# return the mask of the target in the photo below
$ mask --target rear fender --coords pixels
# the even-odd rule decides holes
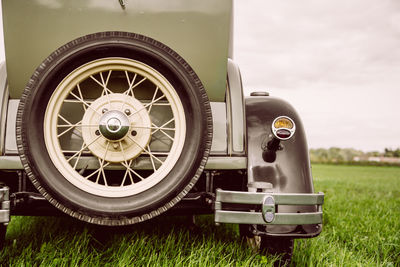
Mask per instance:
[[[253,192],[257,191],[257,186],[272,184],[272,189],[258,188],[258,191],[262,191],[276,193],[314,193],[307,143],[303,125],[298,114],[292,106],[287,102],[281,99],[269,96],[252,96],[245,99],[246,107],[247,142],[248,162],[248,175],[247,180],[248,191]],[[286,116],[291,118],[295,122],[296,128],[296,132],[289,140],[281,141],[281,145],[282,149],[276,152],[276,160],[271,163],[264,161],[262,156],[263,150],[268,141],[272,139],[272,133],[271,128],[273,120],[280,116]],[[279,212],[297,213],[310,212],[317,212],[317,206],[278,206]],[[272,226],[268,226],[270,231],[276,233],[282,233],[294,231],[295,226]]]

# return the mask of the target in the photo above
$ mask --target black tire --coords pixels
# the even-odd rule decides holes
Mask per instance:
[[[258,251],[264,254],[274,256],[280,256],[279,261],[275,262],[275,266],[287,266],[290,264],[293,253],[294,243],[294,239],[292,238],[267,236],[263,235],[257,236],[250,231],[251,225],[239,224],[239,233],[242,240],[253,249]]]
[[[125,225],[132,224],[149,219],[162,213],[169,209],[182,199],[193,186],[200,176],[205,165],[210,151],[212,136],[212,121],[210,104],[205,90],[201,82],[191,67],[174,51],[160,42],[138,34],[122,32],[103,32],[85,36],[72,41],[59,48],[47,58],[43,62],[35,71],[24,91],[19,105],[17,117],[17,144],[22,163],[31,181],[42,195],[57,208],[71,216],[87,222],[103,225]],[[143,63],[158,71],[173,87],[183,105],[186,126],[185,139],[181,153],[176,163],[160,182],[142,192],[132,195],[120,197],[110,197],[92,194],[74,185],[66,179],[54,165],[45,144],[44,135],[44,121],[47,104],[51,98],[54,90],[66,76],[81,66],[94,61],[114,57],[123,58]]]

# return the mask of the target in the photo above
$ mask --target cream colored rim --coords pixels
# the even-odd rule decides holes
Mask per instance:
[[[46,108],[44,123],[44,137],[47,150],[54,165],[67,180],[80,189],[92,194],[105,197],[124,197],[140,193],[152,187],[165,178],[175,165],[181,154],[185,140],[186,126],[184,110],[180,98],[173,87],[164,76],[150,66],[137,61],[125,58],[105,58],[90,62],[77,68],[61,81],[53,93]],[[109,140],[97,132],[104,107],[108,109],[126,113],[126,108],[131,109],[127,116],[131,123],[129,133],[120,141]],[[72,132],[81,136],[81,149],[73,151],[67,151],[62,149],[60,140]],[[164,119],[163,123],[159,125],[149,119],[156,105],[163,105],[170,110],[171,118]],[[60,113],[66,105],[72,104],[81,105],[84,114],[76,121],[69,120],[66,116]],[[164,136],[170,144],[167,151],[151,151],[153,138],[156,134]],[[96,99],[86,98],[85,80],[97,83],[101,88],[102,92]],[[152,168],[145,176],[135,169],[136,161],[141,158],[147,158],[151,163]],[[146,84],[153,91],[147,100],[135,98],[135,90]],[[118,85],[119,89],[114,89],[112,80],[114,73],[125,74],[125,83],[126,89],[120,93],[121,80]],[[89,152],[91,160],[97,161],[98,168],[87,173],[83,160]],[[102,155],[103,150],[105,154],[114,153],[115,157]],[[119,180],[115,179],[116,174],[120,176]],[[136,116],[140,116],[138,120],[132,119]],[[95,145],[103,144],[101,149]],[[91,138],[83,138],[89,134]],[[94,139],[92,133],[97,135]]]

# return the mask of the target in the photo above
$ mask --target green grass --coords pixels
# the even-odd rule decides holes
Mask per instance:
[[[260,266],[271,265],[273,261],[269,258],[255,253],[239,242],[238,231],[235,225],[214,226],[212,216],[199,216],[197,229],[189,229],[184,217],[161,217],[141,224],[123,228],[107,228],[90,225],[65,217],[13,217],[8,228],[6,246],[0,255],[0,262],[4,265],[46,265],[69,266],[73,265],[92,266],[104,265],[115,266]],[[315,190],[325,192],[324,217],[324,230],[318,238],[296,241],[293,262],[298,266],[400,266],[400,167],[390,167],[314,165],[313,170]]]

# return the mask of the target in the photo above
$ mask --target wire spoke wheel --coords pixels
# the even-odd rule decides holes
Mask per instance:
[[[175,52],[160,42],[138,34],[122,32],[102,32],[81,37],[61,47],[43,61],[34,73],[22,95],[17,115],[17,141],[22,163],[29,178],[40,193],[57,208],[71,216],[92,223],[106,225],[128,225],[147,220],[170,209],[186,195],[198,180],[207,161],[212,139],[212,122],[210,105],[205,89],[191,67]]]
[[[151,187],[163,179],[174,166],[182,151],[186,129],[185,116],[182,104],[172,85],[158,72],[144,63],[124,58],[106,58],[90,62],[75,70],[64,79],[55,90],[47,106],[44,127],[46,147],[55,166],[71,183],[83,190],[96,195],[111,197],[122,197],[139,193]],[[137,169],[138,162],[146,162],[149,170]],[[75,150],[68,142],[73,134]],[[119,171],[120,175],[116,175],[110,170]]]

